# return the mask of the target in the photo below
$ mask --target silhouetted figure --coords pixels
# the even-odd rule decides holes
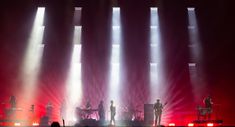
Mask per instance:
[[[86,119],[90,119],[91,118],[92,110],[91,112],[92,107],[90,101],[87,101],[86,106]]]
[[[48,102],[46,106],[46,115],[48,118],[50,123],[51,120],[53,109],[52,103],[50,102]]]
[[[115,119],[116,111],[116,107],[114,105],[113,100],[111,100],[110,111],[111,118],[110,121],[110,125],[112,125],[112,121],[115,126]]]
[[[12,95],[10,98],[9,102],[11,110],[12,109],[16,108],[16,100],[15,96]]]
[[[157,99],[156,103],[154,105],[155,121],[155,126],[160,126],[161,121],[161,117],[163,108],[163,106],[159,99]]]
[[[210,95],[208,96],[205,98],[204,97],[203,103],[204,101],[206,112],[207,110],[208,119],[210,120],[212,112],[212,106],[213,104],[211,96]]]
[[[92,108],[90,101],[87,101],[86,106],[86,108],[87,110]]]
[[[104,121],[105,119],[105,109],[104,111],[103,101],[100,101],[100,102],[98,106],[98,110],[99,118],[100,121]]]
[[[16,97],[12,95],[13,96],[10,96],[9,102],[10,108],[6,110],[6,113],[7,117],[14,117],[14,116],[16,109]]]
[[[33,114],[35,110],[35,107],[33,103],[30,108],[30,110]]]
[[[60,127],[60,126],[59,122],[52,122],[51,127]]]

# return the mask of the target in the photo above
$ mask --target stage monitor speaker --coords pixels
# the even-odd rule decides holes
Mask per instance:
[[[154,122],[154,113],[153,106],[155,105],[151,104],[144,104],[144,121],[146,125],[152,125]]]

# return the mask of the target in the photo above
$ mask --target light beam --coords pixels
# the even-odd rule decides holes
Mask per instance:
[[[23,88],[22,86],[22,90],[19,96],[18,97],[20,98],[20,102],[18,106],[24,108],[28,109],[30,106],[30,105],[34,104],[38,79],[38,75],[40,70],[41,60],[42,55],[44,47],[44,45],[42,44],[44,29],[43,23],[44,17],[45,7],[38,7],[37,10],[33,25],[28,42],[23,60],[22,67],[20,73],[20,78]],[[27,116],[29,112],[28,113],[27,111],[23,114]]]
[[[121,86],[120,85],[120,61],[121,39],[121,34],[120,17],[120,8],[116,7],[114,7],[112,11],[113,11],[112,14],[112,42],[111,51],[110,66],[110,70],[109,87],[109,92],[108,103],[111,100],[113,100],[116,106],[116,108],[119,108],[120,106],[120,91],[119,91]],[[118,119],[118,114],[116,118]],[[109,116],[108,118],[110,118]]]
[[[82,89],[81,70],[81,46],[82,46],[80,42],[81,38],[81,31],[82,27],[80,26],[75,26],[74,29],[74,35],[73,44],[74,44],[73,48],[72,55],[68,77],[66,85],[66,93],[65,100],[62,102],[61,107],[62,105],[61,114],[62,115],[61,117],[65,119],[67,121],[67,125],[71,125],[77,122],[76,120],[78,119],[76,116],[76,107],[78,107],[80,105],[82,97]],[[65,110],[65,113],[63,113],[63,110]],[[66,105],[65,106],[65,107],[62,106]]]

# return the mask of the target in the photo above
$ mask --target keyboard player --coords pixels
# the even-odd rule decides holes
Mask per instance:
[[[86,106],[85,112],[86,114],[85,118],[88,119],[92,118],[91,117],[92,111],[92,107],[90,101],[87,101]]]

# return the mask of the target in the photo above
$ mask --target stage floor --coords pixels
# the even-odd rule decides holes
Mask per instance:
[[[73,126],[66,126],[66,121],[65,123],[65,127],[153,127],[153,124],[147,123],[143,121],[136,121],[120,120],[116,121],[115,125],[111,125],[110,126],[109,121],[102,121],[104,122],[97,121],[93,119],[88,119],[84,120],[81,120],[76,124],[71,125]],[[27,127],[36,127],[34,126],[30,126],[33,125],[28,122],[21,120],[0,120],[0,127],[10,127],[14,126]],[[213,126],[226,126],[224,125],[223,124],[223,120],[196,120],[194,121],[190,122],[194,124],[194,126],[207,126],[208,123],[213,123]],[[50,124],[46,123],[48,124],[42,123],[37,123],[40,124],[35,126],[40,127],[50,127]],[[187,125],[179,125],[175,124],[175,126],[189,126]],[[61,127],[63,127],[62,123],[60,123]],[[164,126],[169,126],[167,125],[161,125]],[[16,125],[14,124],[19,123]]]

